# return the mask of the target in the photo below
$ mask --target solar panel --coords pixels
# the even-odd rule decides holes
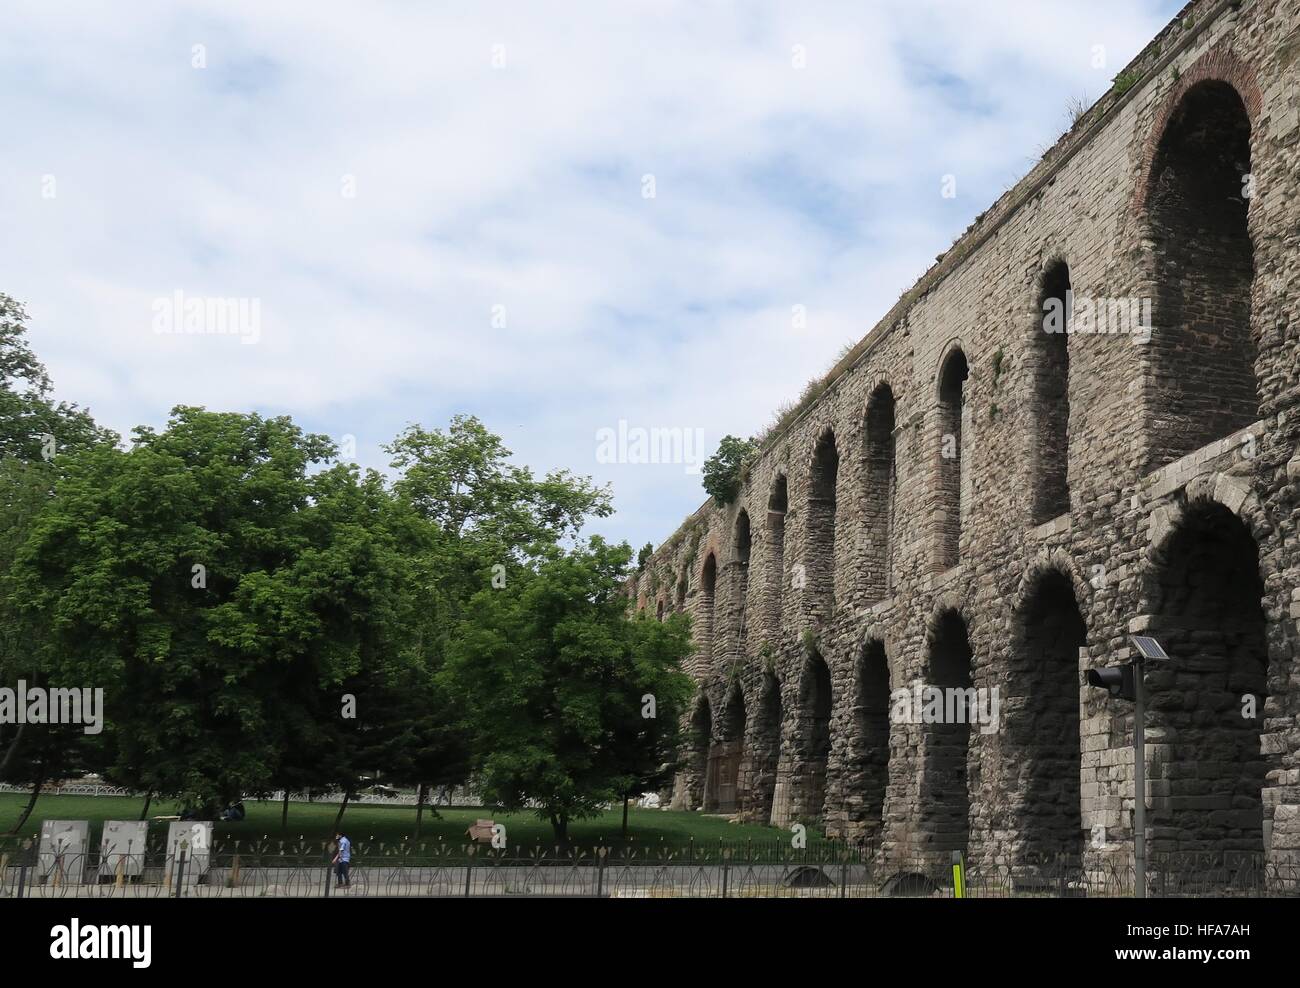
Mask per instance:
[[[1144,658],[1148,659],[1167,660],[1169,656],[1155,638],[1146,636],[1130,636],[1130,640],[1133,645]]]

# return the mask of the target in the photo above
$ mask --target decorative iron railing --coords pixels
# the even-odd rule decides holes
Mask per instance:
[[[951,897],[955,895],[952,867],[942,860],[898,861],[864,849],[853,849],[829,843],[796,851],[783,842],[695,843],[583,848],[500,848],[450,843],[355,844],[345,884],[331,862],[332,847],[304,841],[216,842],[211,848],[183,850],[174,854],[152,840],[143,848],[118,854],[41,852],[35,841],[28,839],[0,841],[0,898],[115,897],[243,898],[248,897],[536,897],[721,898],[788,897],[796,898]],[[1148,895],[1153,897],[1226,896],[1253,897],[1300,897],[1300,866],[1264,862],[1261,856],[1155,855],[1148,868]],[[970,865],[964,872],[964,895],[971,898],[1042,897],[1125,897],[1134,895],[1135,876],[1130,862],[1085,863],[1076,858],[1055,858],[1013,865]]]

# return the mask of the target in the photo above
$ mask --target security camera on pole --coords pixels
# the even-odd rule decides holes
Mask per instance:
[[[1136,653],[1128,664],[1121,667],[1087,670],[1088,685],[1107,689],[1111,696],[1135,702],[1134,719],[1135,812],[1134,825],[1135,848],[1136,898],[1146,898],[1146,858],[1145,835],[1146,798],[1145,781],[1145,702],[1143,684],[1145,660],[1168,660],[1169,656],[1155,638],[1144,636],[1129,636]]]

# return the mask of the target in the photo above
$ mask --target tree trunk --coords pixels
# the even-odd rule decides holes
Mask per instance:
[[[425,783],[421,783],[418,790],[417,805],[417,816],[415,830],[415,839],[418,840],[421,834],[423,810],[429,786]]]
[[[342,820],[350,799],[350,792],[346,792],[341,803],[335,821],[334,828],[337,833],[341,825]]]
[[[569,844],[568,831],[567,833],[568,819],[567,814],[551,812],[550,816],[550,820],[556,840],[558,846],[563,849],[567,849]]]
[[[281,830],[287,830],[287,822],[289,807],[289,791],[286,786],[283,797]]]
[[[24,827],[33,810],[44,782],[44,771],[43,766],[38,769],[37,778],[30,798],[19,818],[9,833],[16,834]]]
[[[147,820],[148,813],[151,805],[152,795],[152,791],[147,791],[146,796],[139,819],[143,821]]]
[[[625,793],[623,800],[622,827],[622,839],[626,842],[628,835],[628,807],[629,801],[628,794]]]
[[[3,777],[5,772],[19,747],[26,727],[25,723],[18,725],[13,741],[9,745],[2,760],[0,760],[0,777]]]

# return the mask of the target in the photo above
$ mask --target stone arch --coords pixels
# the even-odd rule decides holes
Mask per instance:
[[[938,373],[938,418],[934,502],[936,548],[935,552],[936,568],[941,571],[959,564],[963,516],[968,506],[969,460],[965,453],[970,431],[969,405],[966,393],[966,383],[969,377],[969,364],[961,345],[952,345],[945,354]]]
[[[1216,502],[1238,517],[1258,544],[1264,544],[1275,529],[1274,525],[1266,509],[1246,479],[1220,472],[1204,474],[1188,482],[1179,497],[1153,510],[1150,517],[1148,540],[1144,562],[1144,580],[1153,565],[1158,563],[1167,544],[1177,526],[1183,522],[1189,509],[1200,502]]]
[[[827,615],[834,606],[835,560],[838,482],[840,457],[834,428],[828,425],[820,433],[814,446],[809,468],[804,564],[808,589],[812,592],[805,596],[812,601],[813,615]]]
[[[1266,526],[1261,512],[1226,475],[1210,475],[1190,483],[1180,504],[1154,528],[1142,580],[1143,621],[1172,658],[1168,663],[1148,663],[1146,671],[1148,748],[1153,852],[1193,852],[1252,858],[1263,855],[1263,792],[1268,763],[1259,749],[1270,659],[1264,585],[1260,564],[1261,537]],[[1233,496],[1226,502],[1218,496],[1221,483]]]
[[[812,650],[806,658],[799,678],[797,718],[791,738],[791,766],[790,779],[794,819],[807,824],[823,819],[826,790],[826,777],[831,744],[831,718],[834,707],[834,698],[829,664],[819,650]]]
[[[945,617],[950,613],[954,613],[964,622],[969,625],[971,618],[967,601],[962,593],[949,589],[935,596],[925,623],[925,640],[928,645],[941,633]]]
[[[865,563],[868,600],[876,601],[888,598],[893,588],[894,521],[896,482],[896,451],[895,447],[896,403],[893,391],[888,383],[882,381],[873,390],[868,400],[864,417],[864,525],[867,542]]]
[[[752,535],[749,512],[742,506],[737,514],[733,527],[733,556],[735,571],[734,584],[735,588],[736,624],[739,647],[743,649],[747,628],[750,560],[752,549]]]
[[[849,822],[868,845],[878,845],[883,835],[886,797],[889,782],[891,727],[890,721],[892,678],[889,656],[884,638],[870,637],[860,646],[854,666],[848,782]]]
[[[744,694],[739,682],[733,682],[722,705],[722,713],[716,733],[716,740],[710,752],[710,787],[714,795],[713,805],[705,807],[720,813],[736,813],[745,800],[749,771],[746,755],[747,711]]]
[[[1069,326],[1073,305],[1073,290],[1069,265],[1064,258],[1055,258],[1046,265],[1038,281],[1037,307],[1030,351],[1034,362],[1031,370],[1033,385],[1029,419],[1032,425],[1031,460],[1033,465],[1032,518],[1036,525],[1070,512],[1070,495],[1068,479],[1070,399]]]
[[[927,661],[923,702],[931,704],[938,695],[942,716],[935,722],[927,708],[912,711],[913,716],[921,715],[924,746],[920,792],[919,822],[927,850],[940,852],[967,851],[970,833],[970,764],[972,755],[971,732],[967,715],[973,682],[974,656],[967,622],[961,610],[950,606],[939,606],[932,612],[926,635]],[[930,694],[931,688],[938,688],[939,694]]]
[[[714,643],[717,577],[717,555],[711,550],[705,554],[700,571],[700,600],[697,616],[699,631],[698,637],[701,654],[711,671],[714,657]]]
[[[1071,583],[1076,600],[1080,602],[1080,607],[1093,596],[1094,588],[1092,583],[1072,556],[1061,550],[1042,551],[1028,562],[1012,597],[1011,606],[1013,613],[1022,611],[1029,605],[1032,593],[1042,578],[1052,573],[1059,574]]]
[[[1001,825],[1014,835],[1010,852],[1014,866],[1047,866],[1065,857],[1074,862],[1083,850],[1080,719],[1080,649],[1086,647],[1088,629],[1080,601],[1080,589],[1086,586],[1075,569],[1048,558],[1030,565],[1014,598],[1012,639],[1006,671],[1006,693],[1001,702],[1005,715],[1005,732],[1001,751],[1004,767],[1004,783],[1011,794],[1010,819]]]
[[[752,535],[748,511],[742,506],[737,513],[733,529],[733,543],[734,557],[737,563],[747,568],[749,564],[752,550]]]
[[[688,723],[685,765],[683,783],[686,796],[686,809],[694,809],[698,807],[707,807],[711,797],[707,790],[709,754],[713,739],[713,710],[707,693],[701,689],[692,707]]]
[[[780,682],[772,671],[764,671],[757,684],[753,716],[748,719],[749,783],[747,787],[746,818],[755,822],[767,823],[772,819],[781,750],[783,708]]]
[[[1156,116],[1143,148],[1138,180],[1135,185],[1133,206],[1135,212],[1140,213],[1145,210],[1152,187],[1159,145],[1172,119],[1190,90],[1203,82],[1216,81],[1228,84],[1239,93],[1253,128],[1263,107],[1263,97],[1254,67],[1230,49],[1217,44],[1197,59],[1188,69],[1180,73],[1177,83],[1166,96]]]
[[[1158,118],[1157,128],[1148,144],[1142,196],[1144,234],[1153,247],[1148,260],[1153,332],[1144,354],[1150,376],[1147,389],[1148,469],[1161,466],[1255,422],[1259,415],[1259,385],[1256,375],[1257,342],[1250,322],[1255,272],[1255,245],[1249,228],[1253,197],[1245,193],[1256,136],[1250,97],[1241,90],[1245,69],[1235,56],[1224,56],[1215,72],[1205,67],[1181,82]]]
[[[700,571],[700,589],[702,594],[713,594],[716,590],[717,568],[717,560],[716,553],[711,550],[704,555]]]
[[[768,500],[766,529],[770,562],[768,569],[767,604],[767,629],[769,641],[774,642],[779,639],[785,590],[785,567],[786,517],[789,505],[787,475],[783,471],[777,473],[772,482]]]

